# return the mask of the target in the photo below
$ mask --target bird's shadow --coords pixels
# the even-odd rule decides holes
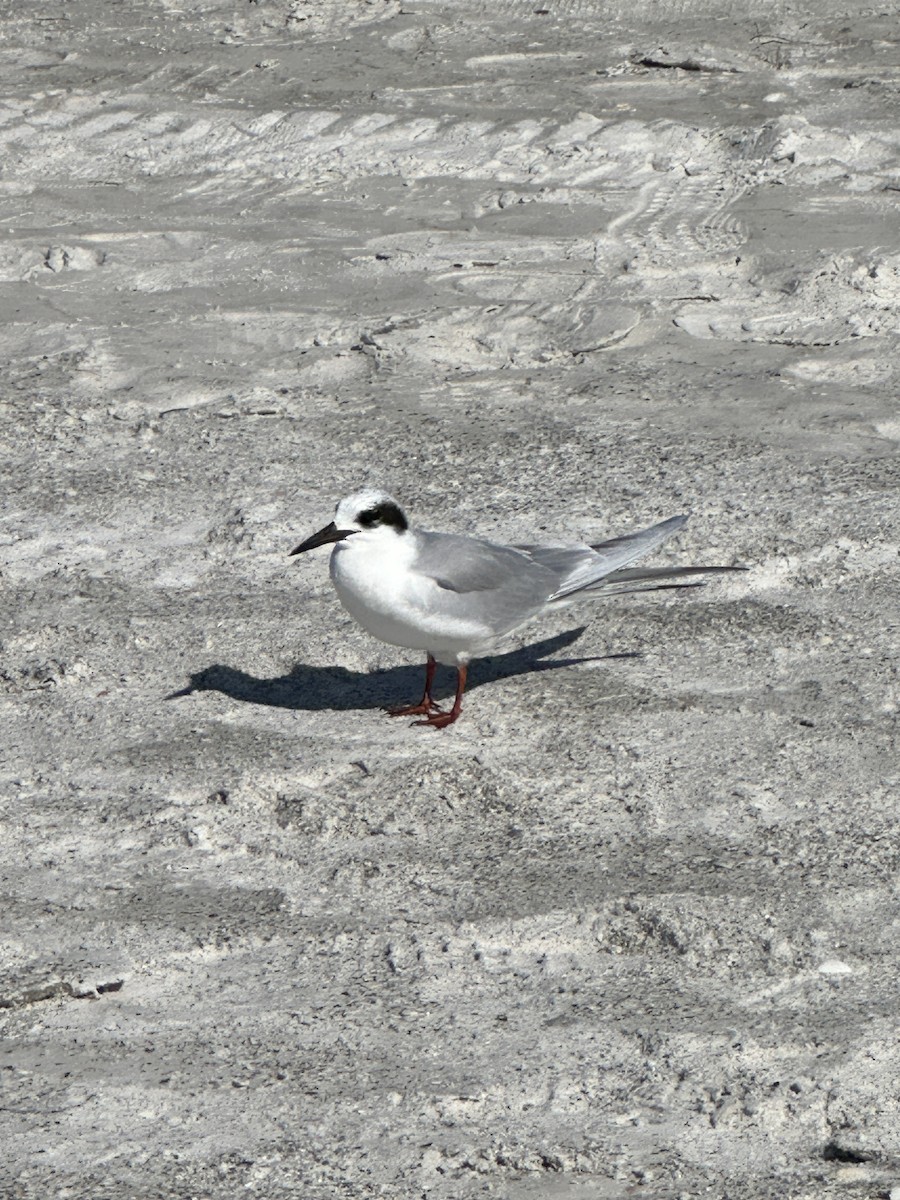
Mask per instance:
[[[345,711],[371,708],[386,704],[417,700],[423,685],[424,666],[401,665],[364,673],[337,666],[318,666],[298,662],[287,675],[263,680],[235,668],[220,664],[211,665],[191,675],[188,686],[170,694],[168,700],[202,691],[216,691],[242,702],[306,711]],[[470,671],[468,685],[471,689],[514,676],[539,671],[552,670],[611,659],[639,657],[635,652],[575,658],[546,659],[551,655],[572,645],[587,627],[580,627],[509,652],[478,660]],[[456,679],[443,671],[444,681],[439,677],[435,692],[440,696],[452,694]]]

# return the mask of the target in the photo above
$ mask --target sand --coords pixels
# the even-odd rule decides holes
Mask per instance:
[[[0,577],[3,1198],[199,1197],[684,1198],[876,1198],[900,1189],[897,658],[900,121],[897,12],[829,0],[818,3],[358,0],[133,0],[3,4],[0,19],[0,412],[3,472]],[[416,698],[423,664],[372,640],[343,613],[328,583],[326,550],[291,560],[286,552],[330,519],[336,500],[366,483],[388,487],[424,526],[522,540],[600,540],[685,511],[692,521],[655,562],[746,564],[751,570],[696,591],[614,599],[553,615],[475,666],[462,720],[442,733],[388,720],[381,706]]]

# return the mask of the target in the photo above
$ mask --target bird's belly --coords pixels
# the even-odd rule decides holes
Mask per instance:
[[[455,658],[483,639],[487,631],[481,623],[456,616],[440,606],[440,590],[434,580],[408,571],[399,571],[389,562],[380,565],[369,557],[365,563],[354,562],[353,555],[334,553],[330,565],[331,578],[343,607],[371,635],[390,644],[437,654],[442,649]]]

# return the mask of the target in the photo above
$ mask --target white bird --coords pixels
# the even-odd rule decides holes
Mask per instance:
[[[329,573],[342,605],[363,628],[383,642],[427,653],[425,689],[420,703],[389,709],[390,716],[424,716],[417,724],[442,729],[459,718],[469,661],[493,650],[497,641],[535,617],[583,599],[625,592],[694,585],[659,583],[666,578],[743,569],[728,567],[632,568],[628,565],[650,553],[685,524],[687,516],[676,516],[647,529],[591,546],[500,545],[478,538],[412,528],[398,503],[382,490],[364,489],[340,501],[333,521],[289,552],[294,556],[333,542]],[[430,694],[437,662],[457,668],[457,694],[449,712],[441,709]]]

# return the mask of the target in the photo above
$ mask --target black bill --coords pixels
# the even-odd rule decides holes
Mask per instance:
[[[335,522],[331,523],[307,539],[290,552],[290,556],[297,555],[316,548],[323,545],[340,541],[353,534],[356,530],[341,530],[336,527]]]

